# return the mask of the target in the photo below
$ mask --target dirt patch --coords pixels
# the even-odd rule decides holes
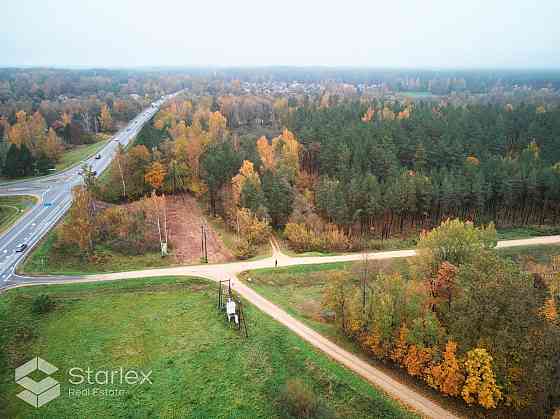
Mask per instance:
[[[167,197],[167,207],[169,238],[170,243],[177,262],[181,264],[200,262],[202,254],[201,241],[201,225],[204,223],[206,231],[208,258],[209,263],[223,262],[234,260],[233,256],[225,246],[217,234],[205,220],[201,211],[194,198],[190,195],[184,194],[185,195],[171,196]]]

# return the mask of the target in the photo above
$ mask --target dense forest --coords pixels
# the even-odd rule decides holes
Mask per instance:
[[[353,103],[324,109],[298,108],[293,119],[293,130],[302,144],[302,170],[319,178],[315,191],[317,208],[326,219],[348,229],[359,226],[361,232],[372,231],[383,238],[407,229],[430,227],[449,217],[459,217],[481,223],[493,220],[500,226],[557,223],[560,199],[560,147],[556,141],[560,134],[560,109],[529,106],[505,107],[488,105],[459,108],[451,106],[433,106],[421,103],[388,106],[377,103],[368,105]]]

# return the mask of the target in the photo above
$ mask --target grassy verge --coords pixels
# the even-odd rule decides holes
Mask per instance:
[[[531,226],[527,227],[519,227],[515,228],[501,229],[497,230],[498,240],[507,240],[528,238],[537,236],[541,236],[556,235],[560,234],[560,227],[554,226]]]
[[[38,198],[28,195],[20,195],[16,196],[0,196],[0,232],[3,232],[16,222],[20,218],[32,207],[36,204]]]
[[[26,259],[18,270],[22,273],[31,275],[52,274],[70,275],[126,271],[173,266],[174,260],[172,255],[162,259],[159,252],[152,252],[140,255],[124,255],[103,246],[97,246],[95,256],[89,260],[85,260],[80,256],[56,247],[56,241],[59,228],[52,229]]]
[[[560,255],[560,244],[556,245],[544,245],[526,246],[498,249],[499,254],[512,259],[517,262],[523,263],[531,261],[541,264],[550,264],[552,256]]]
[[[59,162],[55,165],[56,172],[60,172],[73,166],[90,157],[95,154],[107,144],[108,138],[102,137],[103,139],[91,144],[77,146],[69,150],[63,154]]]
[[[0,417],[52,418],[87,417],[151,418],[158,417],[221,418],[291,418],[279,396],[286,381],[296,377],[309,387],[323,406],[337,418],[406,418],[414,416],[377,391],[372,386],[316,350],[287,329],[250,305],[245,307],[250,336],[246,340],[230,327],[215,309],[216,285],[197,278],[153,278],[106,283],[24,288],[8,291],[0,301]],[[59,368],[52,376],[61,383],[61,396],[37,410],[15,396],[21,389],[13,380],[14,368],[37,355]],[[89,368],[93,371],[119,369],[151,372],[151,382],[139,385],[115,384],[70,384],[69,368]],[[53,310],[43,314],[34,314],[32,308],[34,299],[45,292],[55,304]],[[93,395],[71,396],[70,391],[94,389],[123,391],[113,395]]]

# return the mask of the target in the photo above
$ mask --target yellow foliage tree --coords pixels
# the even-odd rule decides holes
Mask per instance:
[[[47,137],[42,150],[49,159],[53,161],[58,161],[60,158],[64,150],[64,146],[60,138],[57,136],[55,131],[51,127],[48,132]]]
[[[391,109],[386,106],[386,107],[383,108],[382,112],[382,116],[383,120],[394,120],[395,118],[395,114]]]
[[[259,174],[255,172],[253,162],[246,160],[244,160],[238,174],[232,178],[232,197],[236,206],[239,204],[241,192],[246,181],[250,181],[255,183],[255,185],[260,185],[260,179]]]
[[[360,342],[363,348],[371,353],[377,357],[381,359],[386,357],[387,355],[386,349],[381,339],[381,335],[378,329],[375,328],[362,335]]]
[[[502,393],[500,387],[496,384],[495,375],[492,366],[493,359],[485,349],[481,348],[475,348],[467,353],[467,358],[465,362],[466,380],[461,392],[463,399],[469,404],[477,403],[487,409],[495,408],[502,397]]]
[[[275,166],[274,155],[273,149],[271,145],[265,136],[261,136],[257,141],[256,145],[257,151],[262,162],[264,170],[274,170]]]
[[[271,232],[270,227],[266,221],[260,220],[247,208],[242,208],[237,210],[236,218],[238,234],[246,240],[250,246],[266,243],[268,240]]]
[[[227,121],[225,117],[218,111],[211,113],[208,122],[208,134],[211,141],[220,141],[224,140],[227,130],[226,132]]]
[[[299,177],[299,165],[301,146],[293,133],[286,129],[284,129],[282,135],[273,139],[272,142],[273,155],[276,161],[274,165],[278,168],[283,166],[292,181]]]
[[[103,104],[101,107],[100,115],[99,119],[102,131],[111,131],[113,128],[113,122],[110,110],[106,104]]]
[[[73,202],[68,215],[67,219],[63,224],[61,228],[61,238],[64,244],[77,246],[85,255],[91,255],[94,249],[94,242],[97,232],[94,201],[90,191],[81,186],[74,189],[73,194]]]
[[[165,167],[160,161],[156,161],[151,164],[149,171],[145,175],[145,181],[152,186],[155,190],[160,190],[163,184],[165,177],[167,173]]]

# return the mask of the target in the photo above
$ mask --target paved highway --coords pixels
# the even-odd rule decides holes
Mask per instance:
[[[79,173],[83,164],[89,164],[99,175],[109,166],[116,152],[119,143],[125,146],[131,142],[145,123],[149,121],[165,101],[180,93],[165,96],[153,103],[135,118],[124,128],[115,134],[104,148],[99,152],[100,158],[92,157],[75,166],[60,173],[43,177],[11,182],[0,185],[0,195],[18,195],[27,194],[34,195],[39,199],[38,203],[23,217],[7,231],[0,236],[0,289],[7,287],[12,282],[15,270],[18,264],[38,241],[52,228],[70,207],[72,199],[71,189],[84,181]],[[20,244],[28,245],[23,251],[17,251]]]

